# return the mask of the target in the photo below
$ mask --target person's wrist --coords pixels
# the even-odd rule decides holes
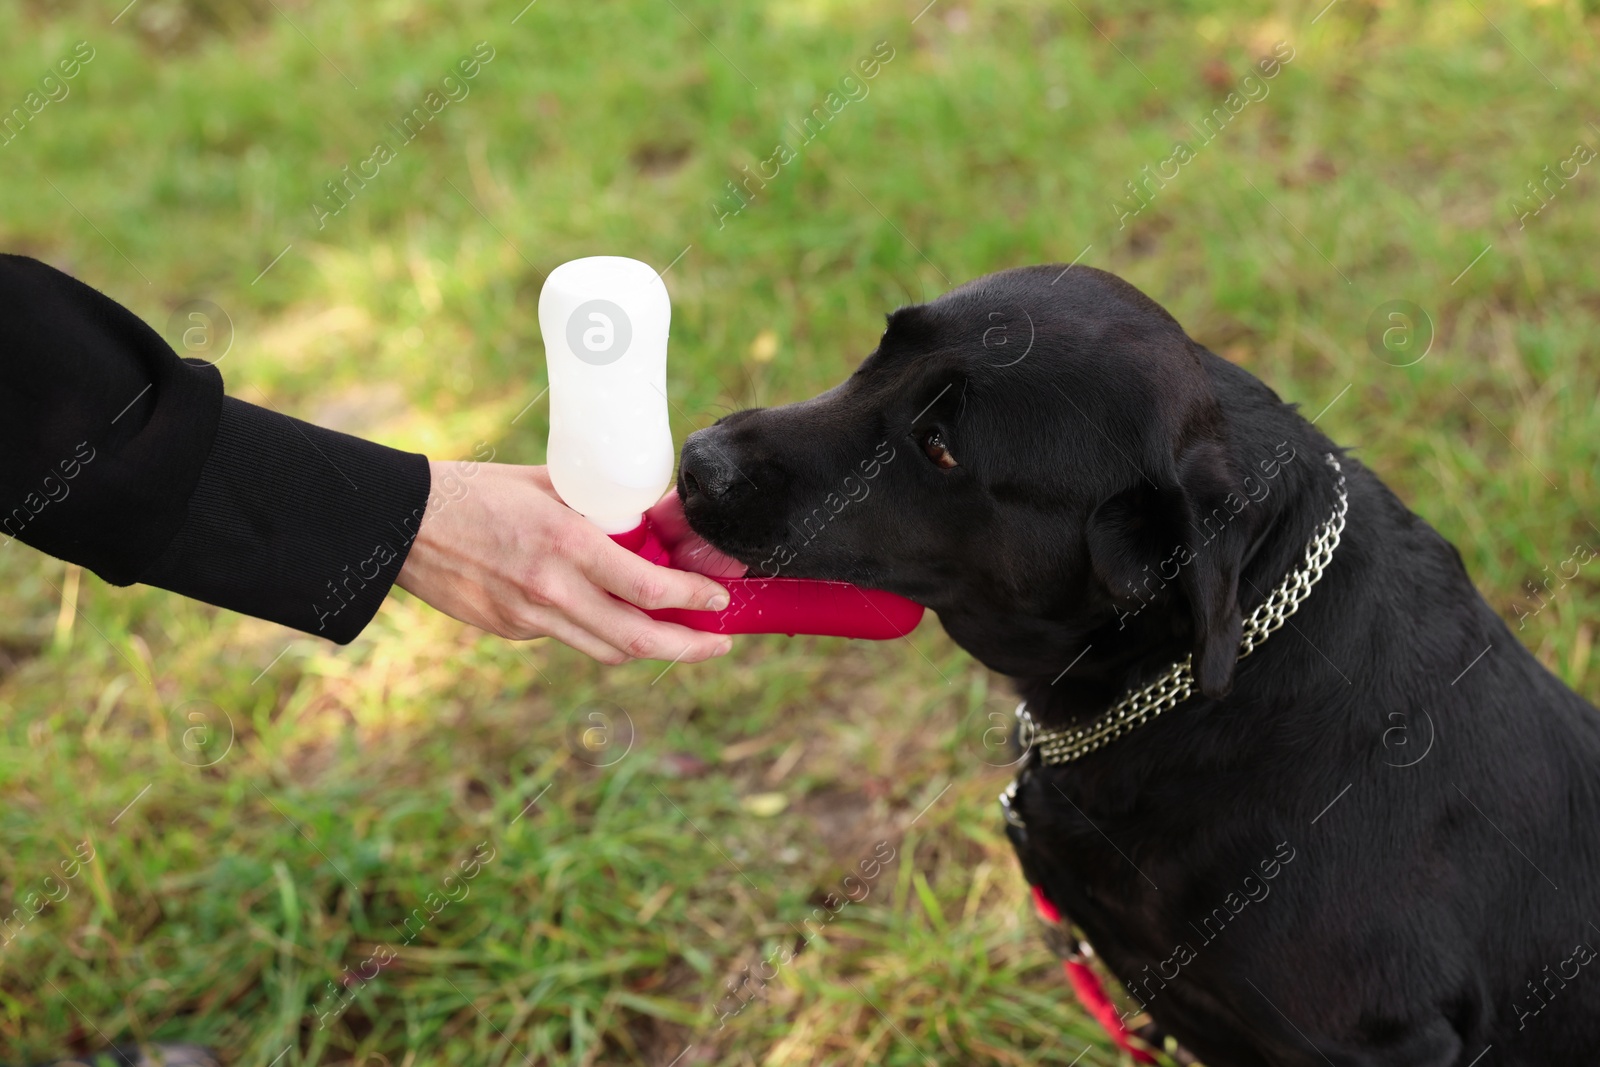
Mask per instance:
[[[432,539],[438,525],[436,521],[442,499],[438,489],[447,479],[455,463],[429,459],[430,485],[424,508],[401,569],[394,584],[413,595],[427,599],[419,588],[426,585],[426,574],[432,566],[439,545]]]

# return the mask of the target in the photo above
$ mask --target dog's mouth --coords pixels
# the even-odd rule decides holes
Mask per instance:
[[[709,495],[692,470],[680,473],[678,489],[689,528],[712,549],[745,565],[750,578],[801,578],[840,581],[876,586],[881,577],[861,554],[852,550],[836,526],[840,515],[823,505],[804,514],[794,513],[788,493],[749,486],[733,500]]]
[[[781,480],[768,464],[750,472],[750,458],[738,456],[718,426],[694,434],[684,443],[676,486],[689,528],[713,548],[747,566],[750,574],[772,577],[777,557],[783,554],[791,529],[782,499],[788,494],[775,483]]]
[[[751,577],[760,575],[760,564],[780,551],[781,545],[776,543],[761,543],[742,536],[735,523],[725,517],[706,514],[706,509],[692,506],[691,499],[680,479],[679,494],[684,501],[684,512],[690,529],[713,550],[746,566]]]
[[[721,514],[710,513],[710,509],[692,506],[690,497],[685,497],[685,513],[690,529],[715,551],[736,560],[747,568],[747,576],[754,578],[798,577],[849,580],[836,573],[821,573],[803,565],[802,542],[796,543],[785,537],[761,538],[750,533],[739,518]]]

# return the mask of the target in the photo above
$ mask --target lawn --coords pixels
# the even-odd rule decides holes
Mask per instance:
[[[885,312],[1000,267],[1073,260],[1119,272],[1166,305],[1198,340],[1259,375],[1365,460],[1459,548],[1481,589],[1539,658],[1592,700],[1600,696],[1594,645],[1600,566],[1568,563],[1600,548],[1600,343],[1600,8],[1593,0],[1305,3],[784,0],[745,6],[694,0],[380,0],[29,0],[0,7],[0,116],[22,114],[0,134],[0,248],[44,257],[124,302],[186,351],[216,359],[234,395],[433,456],[541,463],[547,424],[536,299],[546,271],[582,254],[628,254],[663,269],[675,305],[669,379],[677,440],[731,409],[806,397],[838,381],[875,343]],[[116,1041],[189,1039],[215,1046],[228,1064],[1116,1064],[1118,1056],[1078,1010],[1030,920],[993,799],[1008,777],[994,727],[1010,715],[1009,687],[953,646],[932,616],[904,642],[748,638],[714,663],[602,668],[559,645],[492,640],[397,592],[355,644],[342,648],[146,588],[119,589],[17,543],[0,546],[0,906],[13,915],[0,956],[0,1062],[30,1063]]]

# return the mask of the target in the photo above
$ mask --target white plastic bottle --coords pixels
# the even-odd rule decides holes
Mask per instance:
[[[546,349],[549,379],[550,427],[547,460],[553,485],[565,502],[611,535],[635,529],[670,484],[675,457],[668,416],[665,373],[671,301],[660,275],[646,263],[623,257],[601,256],[568,261],[550,273],[540,293],[539,318]]]

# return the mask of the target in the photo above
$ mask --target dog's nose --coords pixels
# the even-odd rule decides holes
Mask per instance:
[[[707,438],[705,430],[690,437],[685,444],[682,454],[680,474],[685,502],[697,495],[713,499],[724,497],[739,477],[737,468],[727,454],[726,446]]]

